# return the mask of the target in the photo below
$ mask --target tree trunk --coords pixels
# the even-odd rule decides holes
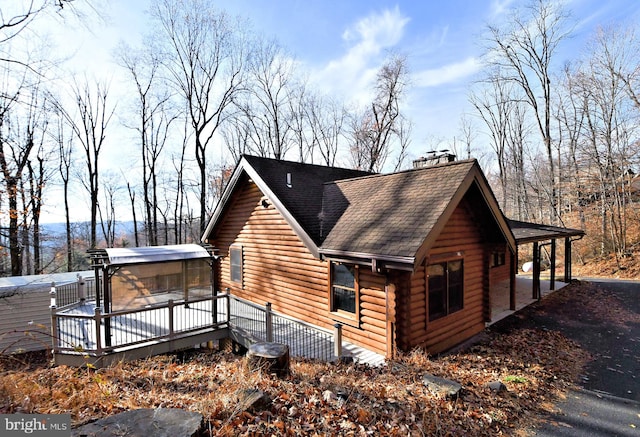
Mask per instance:
[[[9,209],[9,247],[11,263],[11,276],[22,276],[22,269],[21,250],[19,238],[18,213],[17,200],[17,185],[14,177],[6,180]]]

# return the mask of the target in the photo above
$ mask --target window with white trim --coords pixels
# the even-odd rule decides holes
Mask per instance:
[[[233,245],[229,247],[229,252],[230,278],[231,282],[233,282],[242,285],[243,279],[243,250],[242,246],[237,245]]]

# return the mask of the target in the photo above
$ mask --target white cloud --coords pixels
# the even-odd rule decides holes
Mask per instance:
[[[462,61],[442,66],[438,68],[425,70],[414,73],[412,77],[413,83],[416,87],[434,87],[455,82],[468,77],[479,71],[481,67],[480,61],[474,57],[470,57]]]
[[[508,11],[510,7],[514,0],[494,0],[491,4],[491,16],[496,17],[502,15]]]
[[[378,13],[373,13],[358,21],[343,32],[342,37],[348,47],[344,55],[331,61],[323,68],[317,72],[311,74],[312,79],[323,89],[332,90],[343,93],[346,100],[362,100],[382,60],[379,55],[386,49],[396,46],[401,40],[404,34],[406,25],[409,21],[408,17],[404,16],[397,6],[393,9],[388,9]]]
[[[350,51],[355,51],[363,53],[375,53],[379,52],[381,48],[392,46],[398,43],[402,37],[404,32],[404,27],[410,19],[402,15],[397,5],[393,10],[386,9],[380,13],[374,13],[358,21],[355,25],[348,29],[343,34],[343,39],[348,42],[355,41],[355,45]]]

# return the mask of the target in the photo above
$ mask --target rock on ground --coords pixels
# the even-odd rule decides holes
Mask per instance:
[[[72,437],[113,437],[126,435],[128,437],[192,437],[202,428],[203,417],[200,413],[191,412],[176,408],[159,408],[157,409],[143,409],[126,411],[82,426],[72,431]]]

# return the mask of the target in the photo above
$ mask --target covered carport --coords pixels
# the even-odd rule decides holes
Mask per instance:
[[[509,225],[514,235],[518,248],[523,245],[532,244],[533,263],[532,277],[533,281],[532,290],[532,295],[533,299],[541,299],[541,293],[540,285],[541,263],[542,261],[541,252],[544,246],[549,246],[550,278],[550,290],[555,290],[555,276],[557,252],[557,240],[564,240],[564,273],[563,282],[567,283],[571,281],[572,277],[572,242],[580,239],[586,234],[583,230],[567,228],[558,226],[546,225],[514,220],[508,220]],[[515,296],[512,296],[515,305]]]

